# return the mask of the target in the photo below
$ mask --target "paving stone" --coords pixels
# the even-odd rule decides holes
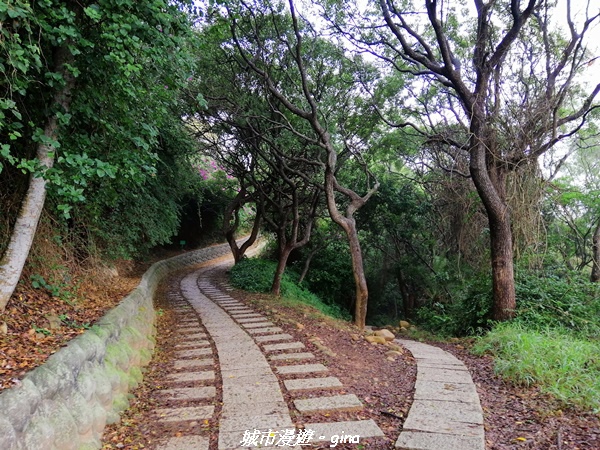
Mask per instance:
[[[209,448],[209,438],[201,436],[185,436],[173,437],[167,440],[163,441],[158,445],[157,450],[208,450]]]
[[[333,388],[343,387],[343,386],[339,379],[335,377],[324,377],[320,378],[311,378],[288,380],[284,380],[284,384],[287,390],[289,391],[308,390],[312,389]]]
[[[212,398],[216,395],[216,388],[213,386],[201,386],[203,387],[185,388],[178,388],[163,390],[158,392],[163,396],[171,400],[196,400]]]
[[[201,367],[214,365],[214,359],[202,359],[200,360],[176,360],[174,363],[174,369],[191,369]]]
[[[195,333],[193,334],[189,334],[185,336],[185,339],[188,340],[202,340],[207,338],[207,335],[204,333]]]
[[[203,371],[201,372],[192,372],[176,373],[172,373],[167,375],[167,380],[173,382],[193,382],[200,381],[215,380],[215,375],[214,371]]]
[[[363,406],[360,400],[353,394],[344,394],[335,396],[321,397],[293,400],[294,405],[299,412],[303,413],[307,413],[344,410],[344,411],[361,409]]]
[[[242,324],[259,322],[263,322],[267,320],[265,316],[259,315],[260,316],[245,318],[239,318],[235,317],[235,319],[238,323]]]
[[[269,321],[263,321],[261,322],[252,323],[240,324],[246,329],[256,328],[267,327],[271,327],[275,324]]]
[[[269,360],[274,361],[296,360],[305,359],[311,359],[316,358],[314,354],[307,352],[300,352],[296,353],[285,353],[273,355],[269,356]]]
[[[265,352],[269,352],[283,350],[289,350],[296,349],[305,348],[304,344],[300,342],[291,342],[291,343],[269,344],[264,346],[263,348]]]
[[[312,442],[328,441],[334,444],[332,437],[337,437],[337,444],[342,443],[343,436],[358,436],[359,444],[364,438],[377,437],[381,437],[386,436],[376,423],[371,419],[366,420],[323,423],[308,423],[304,425],[304,429],[314,431]],[[352,443],[357,443],[353,438]],[[347,438],[346,443],[351,442]]]
[[[462,371],[440,368],[420,368],[418,365],[417,370],[417,380],[422,381],[433,381],[453,383],[461,383],[472,384],[472,380],[469,371]]]
[[[403,426],[404,430],[463,435],[472,436],[477,436],[483,433],[483,418],[481,408],[478,404],[457,402],[438,400],[414,400],[406,420]]]
[[[420,380],[416,382],[415,387],[414,400],[444,400],[471,403],[479,403],[479,398],[474,384],[460,383],[448,383],[432,381],[424,381]]]
[[[281,334],[267,335],[262,336],[258,336],[254,337],[254,340],[259,343],[269,342],[274,341],[289,340],[294,338],[290,335],[285,333]]]
[[[260,385],[232,384],[229,389],[223,389],[223,403],[233,405],[237,404],[248,405],[252,405],[256,408],[260,408],[260,403],[283,401],[283,397],[278,383],[273,383]]]
[[[304,364],[300,365],[296,365],[280,366],[276,367],[278,374],[299,374],[317,372],[324,372],[328,371],[327,367],[322,364]]]
[[[185,407],[177,408],[162,408],[154,410],[154,412],[158,417],[158,422],[175,422],[193,420],[200,420],[209,419],[213,416],[215,407],[211,404],[206,406]]]
[[[396,449],[413,450],[483,450],[485,447],[485,441],[483,435],[475,437],[450,435],[449,434],[417,432],[413,431],[403,431],[397,440],[395,445]]]
[[[289,414],[286,411],[286,414],[254,415],[246,415],[242,416],[236,415],[236,421],[225,420],[226,424],[225,428],[222,426],[218,427],[220,432],[243,431],[247,430],[251,431],[255,429],[260,430],[266,430],[270,429],[274,430],[295,429],[294,425],[290,418]]]
[[[254,313],[231,313],[230,316],[237,320],[239,319],[248,318],[266,317],[262,314],[257,312],[252,312]]]
[[[178,333],[183,334],[202,334],[206,335],[201,327],[197,326],[193,327],[181,327],[177,329]]]
[[[174,347],[178,349],[189,348],[195,348],[208,347],[210,346],[210,342],[206,340],[202,341],[184,341],[179,344],[178,344]]]
[[[268,327],[264,328],[260,328],[250,329],[245,330],[250,334],[253,335],[257,334],[276,333],[280,333],[284,331],[282,328],[278,327]]]
[[[193,349],[176,351],[176,357],[180,358],[193,357],[211,355],[212,353],[212,349],[210,348],[196,348],[198,349]]]

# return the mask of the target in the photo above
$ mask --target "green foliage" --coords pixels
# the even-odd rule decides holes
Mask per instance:
[[[591,283],[583,273],[574,271],[553,271],[548,270],[536,272],[518,271],[516,288],[518,301],[516,321],[531,330],[542,331],[549,328],[561,330],[582,338],[600,338],[600,286],[596,283]]]
[[[520,323],[499,324],[495,329],[479,340],[474,349],[477,354],[490,353],[495,357],[495,370],[504,377],[517,383],[529,386],[537,386],[544,392],[551,394],[568,405],[574,405],[590,409],[596,413],[600,412],[600,349],[597,341],[590,341],[576,338],[570,334],[564,334],[555,329],[539,330],[532,330]]]
[[[76,294],[75,296],[76,285],[75,287],[71,284],[69,279],[60,280],[60,274],[65,274],[67,269],[63,267],[58,268],[54,267],[52,273],[54,274],[50,280],[47,280],[42,276],[38,274],[32,274],[30,277],[31,286],[35,289],[42,289],[47,291],[51,296],[59,298],[68,304],[73,304]]]
[[[0,8],[0,44],[6,52],[0,52],[0,158],[0,187],[18,198],[21,194],[14,179],[25,179],[31,172],[49,180],[48,199],[51,210],[69,225],[70,231],[79,236],[86,236],[90,250],[110,249],[112,256],[131,256],[157,244],[168,242],[178,229],[181,197],[198,195],[200,178],[193,172],[188,157],[196,145],[183,125],[182,117],[192,112],[198,102],[189,103],[185,100],[193,73],[195,38],[190,17],[185,13],[186,3],[157,0],[140,2],[103,0],[87,6],[60,0],[46,0],[35,3],[35,8],[18,0]],[[56,108],[55,95],[66,84],[56,67],[57,51],[66,49],[70,59],[67,67],[75,79],[68,113]],[[53,168],[43,171],[35,156],[35,147],[40,142],[55,147]],[[57,120],[60,129],[54,141],[44,134],[44,129],[53,115]]]
[[[275,262],[263,259],[252,258],[242,260],[232,268],[230,275],[230,280],[235,287],[252,292],[269,292],[270,290],[276,266]],[[283,276],[281,284],[281,295],[284,300],[311,306],[323,313],[332,317],[348,320],[350,319],[348,313],[344,312],[336,305],[325,303],[321,299],[311,292],[295,283],[292,278],[294,275],[292,271],[287,271]]]
[[[557,270],[531,271],[522,268],[517,271],[516,281],[517,309],[514,321],[531,330],[545,330],[549,328],[569,332],[575,336],[595,338],[600,337],[600,286],[587,280],[586,275],[576,271]],[[489,276],[481,275],[473,275],[465,278],[451,290],[451,300],[433,302],[420,308],[417,313],[418,322],[425,328],[441,335],[458,336],[481,334],[490,329],[493,324],[489,319],[492,305],[491,280]]]
[[[490,329],[492,324],[489,319],[492,305],[491,277],[483,275],[462,279],[451,293],[451,300],[433,302],[418,309],[417,314],[417,322],[424,328],[439,335],[448,336],[460,336],[481,334]]]
[[[352,301],[354,297],[354,281],[348,243],[344,235],[340,235],[336,238],[324,241],[323,245],[312,259],[309,270],[303,283],[307,286],[309,290],[329,303],[337,305],[345,310]],[[327,227],[336,227],[338,226],[328,221]]]

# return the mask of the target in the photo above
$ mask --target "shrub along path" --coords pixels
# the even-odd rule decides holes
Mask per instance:
[[[428,392],[416,386],[415,400],[416,359],[419,363],[459,364],[445,353],[431,354],[432,349],[413,342],[403,342],[415,356],[406,351],[400,356],[388,357],[388,347],[368,344],[352,326],[324,318],[310,309],[287,306],[270,296],[245,293],[228,287],[225,270],[221,268],[196,283],[198,276],[185,274],[173,278],[159,305],[164,311],[159,321],[158,352],[143,384],[121,424],[107,429],[104,449],[123,448],[211,449],[226,448],[231,439],[243,438],[243,428],[268,426],[299,429],[312,427],[322,436],[328,436],[323,423],[376,424],[365,429],[374,436],[357,443],[338,444],[336,448],[393,449],[402,427],[417,429],[419,425],[411,424],[411,405],[424,404]],[[440,345],[466,362],[476,383],[485,416],[486,449],[534,448],[539,449],[599,449],[598,418],[590,414],[565,409],[531,389],[510,387],[493,376],[490,359],[471,356],[459,345]],[[324,408],[320,401],[303,402],[328,397],[339,402]],[[451,449],[449,439],[428,448]],[[200,316],[183,300],[189,296],[200,311]],[[245,370],[235,369],[236,359],[246,361]],[[316,443],[316,448],[330,448],[331,440]],[[446,391],[466,390],[447,379],[454,388]],[[343,430],[347,436],[353,434],[350,428]],[[412,444],[407,442],[409,448],[424,448]],[[242,407],[231,410],[233,403]]]

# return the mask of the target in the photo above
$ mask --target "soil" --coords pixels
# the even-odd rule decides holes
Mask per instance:
[[[372,418],[386,434],[386,438],[370,439],[361,444],[336,448],[391,449],[411,405],[416,369],[415,362],[407,351],[393,360],[386,357],[387,346],[367,344],[354,326],[317,315],[312,309],[285,306],[273,296],[233,290],[229,294],[266,314],[280,326],[305,344],[308,350],[317,355],[317,361],[327,365],[332,376],[338,377],[344,386],[344,392],[357,394],[365,406],[364,411],[337,415],[292,417],[299,423],[340,420],[355,420]],[[600,450],[600,417],[590,412],[567,407],[533,387],[514,386],[495,375],[491,356],[473,356],[469,351],[470,340],[451,343],[430,343],[454,354],[467,365],[477,387],[484,412],[487,450],[523,449]],[[92,324],[139,282],[139,277],[150,261],[131,269],[104,287],[97,284],[82,285],[79,292],[86,300],[68,308],[64,301],[23,286],[0,317],[0,323],[7,322],[8,334],[0,333],[0,389],[14,385],[30,370],[41,363],[70,339],[85,330],[86,324]],[[170,307],[168,294],[177,290],[178,276],[173,276],[158,298],[157,350],[140,386],[133,394],[130,409],[124,412],[120,423],[106,428],[103,449],[152,449],[159,438],[180,433],[185,434],[186,430],[157,424],[151,413],[158,403],[156,394],[171,369],[173,352],[180,336],[176,332],[177,317]],[[188,424],[211,436],[211,448],[217,448],[217,423],[210,420]],[[67,315],[59,328],[49,330],[46,316],[53,310]],[[226,274],[222,272],[217,274],[219,282],[226,282]]]

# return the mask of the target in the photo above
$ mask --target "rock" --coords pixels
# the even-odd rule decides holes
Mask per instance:
[[[3,334],[7,334],[8,332],[8,327],[6,322],[2,322],[0,325],[0,333]]]
[[[394,358],[400,356],[402,356],[403,353],[399,351],[393,350],[389,350],[391,351],[387,351],[385,354],[388,358],[390,357]]]
[[[387,342],[385,338],[381,336],[371,335],[369,336],[365,336],[365,340],[373,344],[384,344]]]
[[[59,317],[55,312],[51,312],[51,313],[45,315],[45,319],[47,320],[48,324],[48,329],[53,330],[60,329],[62,325],[62,321]]]
[[[391,351],[393,351],[400,352],[400,354],[403,354],[403,348],[390,342],[388,342],[387,345]]]
[[[353,341],[358,341],[360,340],[360,336],[357,334],[351,334],[350,336]]]
[[[296,327],[300,330],[304,329],[305,327],[304,325],[298,322],[297,324],[296,322]]]
[[[386,341],[391,341],[395,339],[395,335],[390,331],[386,329],[382,329],[374,332],[374,335],[377,336],[383,337]]]
[[[406,321],[402,320],[399,323],[400,328],[403,329],[407,329],[411,327],[410,323]]]
[[[372,333],[373,331],[373,327],[368,325],[364,327],[364,331],[367,333]]]

